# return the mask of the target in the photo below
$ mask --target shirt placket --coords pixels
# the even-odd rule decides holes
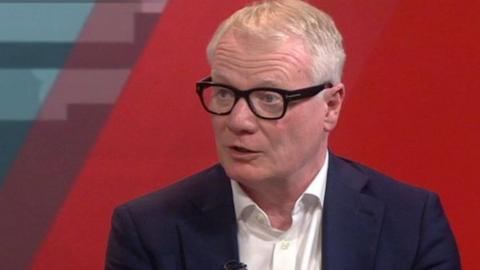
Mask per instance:
[[[296,265],[299,239],[298,238],[298,229],[300,218],[303,216],[301,211],[303,206],[300,202],[300,205],[296,204],[292,217],[292,225],[290,229],[285,234],[283,239],[279,241],[274,245],[273,260],[273,270],[291,270],[296,269]]]
[[[281,240],[274,245],[273,260],[273,270],[290,270],[295,269],[296,259],[296,240]]]

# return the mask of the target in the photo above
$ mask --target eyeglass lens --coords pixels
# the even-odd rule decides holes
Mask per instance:
[[[283,97],[279,93],[266,90],[256,90],[249,93],[248,100],[250,106],[253,111],[261,117],[270,118],[279,117],[283,112],[285,106]],[[219,114],[228,113],[234,106],[237,98],[234,91],[230,89],[216,86],[209,86],[204,89],[202,96],[205,104],[210,111]]]

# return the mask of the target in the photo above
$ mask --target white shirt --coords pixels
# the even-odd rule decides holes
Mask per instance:
[[[292,225],[288,230],[284,231],[273,228],[267,215],[256,203],[251,200],[236,181],[231,180],[236,217],[237,217],[239,254],[240,262],[247,264],[247,268],[253,270],[316,270],[321,269],[321,225],[322,209],[325,193],[328,164],[328,154],[327,152],[324,164],[312,182],[296,202],[292,214]]]

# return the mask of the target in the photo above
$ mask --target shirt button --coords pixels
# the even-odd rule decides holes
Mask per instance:
[[[288,241],[282,241],[281,244],[281,249],[285,250],[289,248],[290,244],[290,242]]]

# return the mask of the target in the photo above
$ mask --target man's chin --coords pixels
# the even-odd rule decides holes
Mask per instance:
[[[240,182],[249,181],[255,181],[258,179],[262,179],[265,172],[264,172],[262,168],[255,166],[255,164],[234,162],[234,163],[229,162],[227,163],[222,163],[227,175],[232,179]]]

